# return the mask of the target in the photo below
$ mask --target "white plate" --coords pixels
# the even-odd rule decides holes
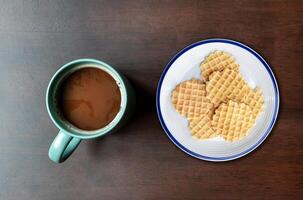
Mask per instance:
[[[236,159],[249,153],[255,149],[263,142],[270,132],[277,118],[279,106],[279,92],[276,80],[270,67],[260,55],[247,46],[235,41],[224,39],[208,39],[193,44],[180,51],[167,65],[159,81],[157,92],[157,111],[160,122],[167,135],[175,145],[188,154],[199,159],[210,161],[226,161]],[[200,71],[199,66],[204,57],[214,50],[222,50],[228,52],[234,56],[236,60],[240,65],[240,71],[247,83],[252,87],[260,87],[264,96],[264,110],[258,117],[255,125],[250,129],[250,133],[243,139],[233,143],[225,141],[219,137],[206,140],[198,140],[193,138],[190,133],[187,126],[187,120],[176,112],[171,102],[170,96],[172,91],[176,85],[185,80],[189,80],[193,77],[200,79]]]

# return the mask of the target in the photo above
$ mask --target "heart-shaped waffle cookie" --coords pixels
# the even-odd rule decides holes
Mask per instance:
[[[172,93],[171,98],[172,103],[177,111],[188,119],[192,119],[196,117],[198,117],[202,114],[207,114],[213,110],[213,105],[207,97],[206,99],[206,94],[205,85],[201,80],[195,79],[191,79],[178,84]]]

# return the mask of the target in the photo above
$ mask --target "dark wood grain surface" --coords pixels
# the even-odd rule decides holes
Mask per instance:
[[[0,200],[21,200],[116,199],[292,199],[297,199],[303,196],[303,100],[302,74],[303,64],[303,0],[243,1],[143,1],[122,1],[38,0],[34,1],[0,0]],[[269,137],[256,151],[245,157],[235,161],[223,163],[212,163],[198,160],[183,153],[171,143],[160,126],[155,109],[155,93],[158,80],[166,64],[174,54],[189,44],[200,40],[214,37],[229,38],[245,43],[261,53],[271,66],[277,78],[281,95],[281,104],[278,122]],[[83,141],[71,158],[63,164],[57,165],[51,162],[47,155],[49,146],[58,131],[48,116],[45,105],[45,94],[47,85],[51,77],[58,68],[68,61],[85,57],[96,58],[106,61],[124,73],[134,83],[138,96],[137,111],[132,121],[118,132],[102,139]]]

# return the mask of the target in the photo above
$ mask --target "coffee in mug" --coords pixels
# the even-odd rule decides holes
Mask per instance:
[[[47,110],[51,119],[58,128],[59,132],[51,144],[48,153],[50,159],[56,163],[60,163],[66,160],[74,151],[83,139],[89,139],[98,138],[107,135],[116,131],[128,121],[134,111],[136,100],[134,91],[129,81],[123,75],[108,64],[100,60],[84,58],[72,61],[64,65],[54,74],[49,83],[46,93],[46,104]]]
[[[120,110],[121,98],[120,90],[114,78],[106,72],[100,69],[88,65],[77,70],[66,77],[61,83],[58,90],[58,107],[63,117],[67,121],[79,129],[91,131],[99,129],[104,127],[112,121]]]

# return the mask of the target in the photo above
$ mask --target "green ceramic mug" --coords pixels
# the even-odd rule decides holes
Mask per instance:
[[[56,163],[60,163],[66,160],[78,146],[82,139],[90,139],[103,136],[113,132],[123,125],[128,120],[134,109],[135,105],[135,96],[134,91],[128,80],[124,76],[109,65],[101,61],[93,59],[79,59],[68,63],[61,67],[53,76],[48,86],[46,94],[46,106],[51,119],[60,131],[52,143],[49,149],[49,158]],[[121,103],[119,112],[113,120],[106,126],[100,129],[91,131],[81,130],[70,123],[61,115],[57,105],[58,93],[58,89],[61,82],[69,75],[77,70],[87,67],[92,67],[92,66],[103,70],[112,76],[116,81],[121,93]]]

